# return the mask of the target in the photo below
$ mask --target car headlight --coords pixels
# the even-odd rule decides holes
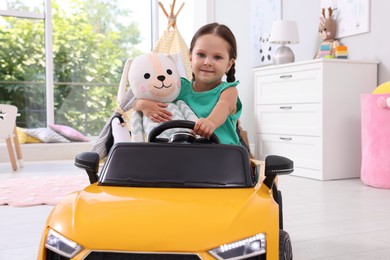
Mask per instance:
[[[227,244],[222,245],[217,248],[211,250],[208,252],[218,259],[224,260],[227,259],[240,259],[249,257],[266,253],[266,238],[265,234],[261,233],[251,237],[237,241]]]
[[[62,235],[51,229],[49,229],[48,234],[46,238],[45,247],[59,254],[68,258],[71,258],[81,251],[82,247],[73,241],[64,237]]]

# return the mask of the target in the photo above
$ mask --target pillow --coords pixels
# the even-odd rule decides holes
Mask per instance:
[[[71,127],[63,125],[53,124],[49,124],[49,127],[57,133],[72,141],[81,142],[89,142],[89,139],[82,134],[78,131]]]
[[[61,135],[57,133],[53,130],[49,128],[34,128],[32,129],[27,129],[26,128],[25,133],[46,143],[69,143],[70,141]]]
[[[25,132],[26,129],[18,127],[17,128],[17,133],[20,144],[31,143],[42,143],[42,141],[38,139],[28,135]]]

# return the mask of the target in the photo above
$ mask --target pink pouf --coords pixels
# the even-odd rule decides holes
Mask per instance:
[[[362,182],[367,185],[380,188],[390,188],[390,107],[385,105],[384,100],[390,97],[390,94],[361,94],[361,123],[362,129],[361,133],[362,137],[362,154],[361,177]]]

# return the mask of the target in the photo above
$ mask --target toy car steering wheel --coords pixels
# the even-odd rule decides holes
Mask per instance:
[[[149,134],[148,139],[149,142],[169,142],[165,139],[158,138],[156,137],[166,130],[174,128],[182,128],[193,129],[195,125],[195,122],[186,120],[173,120],[161,123],[154,128],[152,130]],[[174,138],[170,138],[170,142],[191,143],[214,143],[219,144],[220,142],[218,138],[214,133],[208,138],[202,138],[204,137],[197,138],[191,133],[181,131],[173,134]]]

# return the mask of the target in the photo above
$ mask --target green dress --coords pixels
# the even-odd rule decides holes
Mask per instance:
[[[177,99],[178,100],[182,100],[187,103],[187,104],[199,118],[205,118],[209,116],[218,101],[221,94],[224,90],[230,87],[235,87],[240,81],[230,82],[223,82],[215,88],[208,91],[200,92],[194,92],[192,86],[192,82],[184,78],[181,78],[181,91]],[[217,128],[214,133],[216,134],[222,144],[226,144],[241,145],[238,135],[236,131],[237,123],[242,111],[242,105],[240,100],[238,97],[236,107],[236,113],[228,116],[228,117],[224,124]]]

